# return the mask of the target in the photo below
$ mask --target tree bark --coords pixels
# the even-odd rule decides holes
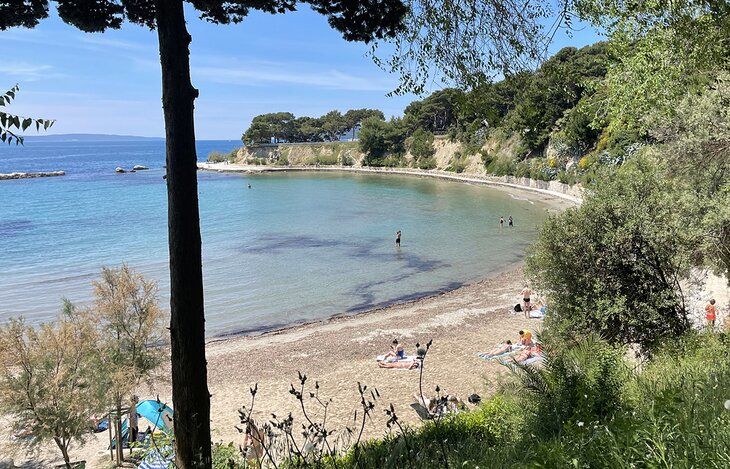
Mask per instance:
[[[67,469],[72,469],[70,463],[70,459],[67,446],[62,442],[60,438],[54,436],[54,440],[62,453],[65,465]]]
[[[178,469],[211,468],[210,408],[210,396],[207,385],[207,366],[205,358],[203,288],[197,182],[197,175],[194,124],[194,101],[198,94],[190,79],[189,46],[192,39],[186,29],[182,0],[157,0],[157,26],[162,74],[162,100],[165,120],[168,204],[168,225],[171,281],[171,318],[170,322],[172,383],[176,461]]]
[[[115,449],[116,451],[116,465],[121,467],[121,463],[124,461],[123,450],[122,423],[121,403],[117,403],[117,410],[116,408],[117,417],[114,422],[115,427],[116,441]]]

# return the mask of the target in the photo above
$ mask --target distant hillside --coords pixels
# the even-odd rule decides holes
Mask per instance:
[[[123,141],[162,141],[165,139],[161,137],[147,137],[123,135],[97,134],[58,134],[56,135],[36,135],[24,137],[26,141],[33,141],[64,142],[78,141],[83,142]]]

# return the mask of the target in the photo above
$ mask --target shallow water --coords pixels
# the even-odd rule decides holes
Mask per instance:
[[[543,207],[482,186],[406,176],[341,173],[284,173],[253,175],[199,174],[199,185],[207,326],[208,336],[263,329],[345,313],[353,313],[449,289],[478,279],[520,260],[546,214]],[[166,308],[169,290],[163,141],[110,143],[70,143],[28,142],[24,148],[0,148],[0,172],[55,170],[67,170],[65,177],[24,180],[0,181],[0,242],[3,246],[0,261],[0,321],[20,314],[35,322],[53,317],[60,310],[62,297],[84,304],[92,297],[91,284],[102,266],[125,262],[148,277],[159,280],[161,302]],[[238,142],[198,142],[200,159],[213,149],[228,151]],[[113,172],[116,166],[130,167],[136,163],[152,167],[149,171],[118,175]],[[499,229],[499,216],[514,216],[515,229]],[[394,247],[395,231],[403,231],[402,248]]]

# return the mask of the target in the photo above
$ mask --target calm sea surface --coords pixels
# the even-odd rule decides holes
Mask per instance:
[[[199,186],[207,326],[208,336],[256,330],[345,313],[353,313],[451,288],[473,281],[520,260],[546,215],[545,208],[492,189],[460,183],[410,177],[330,173],[247,175],[199,174]],[[36,323],[59,313],[63,297],[82,304],[92,299],[91,281],[98,276],[100,266],[119,266],[123,261],[149,278],[159,280],[161,303],[167,310],[169,289],[163,142],[66,142],[28,141],[24,147],[0,146],[0,172],[66,170],[64,177],[0,181],[0,324],[11,316],[22,315]],[[201,161],[211,150],[229,151],[240,144],[236,141],[200,141],[197,146]],[[115,166],[130,168],[137,163],[152,168],[148,171],[115,175]],[[515,217],[515,228],[500,230],[498,220],[501,215]],[[403,231],[402,248],[394,248],[395,231]]]

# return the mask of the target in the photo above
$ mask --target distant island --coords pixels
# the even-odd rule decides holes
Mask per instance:
[[[164,137],[148,137],[124,135],[102,134],[89,134],[75,133],[73,134],[39,135],[27,136],[23,137],[27,141],[38,141],[61,142],[71,142],[75,141],[86,142],[123,141],[164,141]]]

